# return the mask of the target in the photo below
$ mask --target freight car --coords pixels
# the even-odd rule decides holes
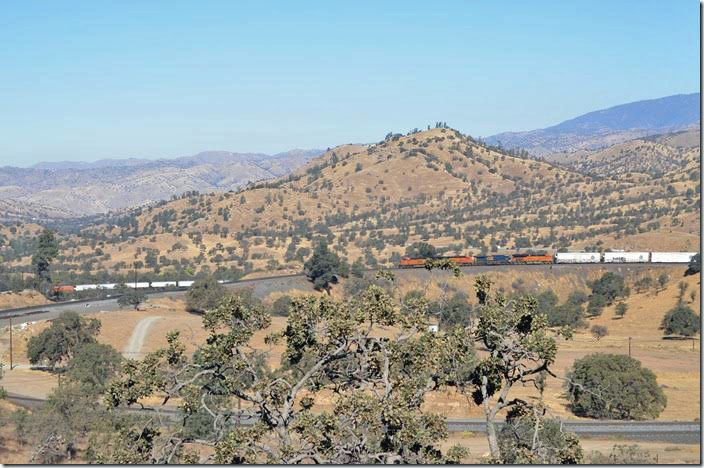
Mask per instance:
[[[689,263],[696,254],[696,252],[651,252],[650,263]]]
[[[605,252],[603,255],[603,263],[648,263],[650,260],[650,252]]]
[[[61,294],[74,293],[76,289],[75,286],[71,285],[58,285],[60,286],[56,286],[52,287],[52,293],[57,294]]]
[[[557,252],[555,256],[555,263],[601,263],[601,254],[598,252]]]

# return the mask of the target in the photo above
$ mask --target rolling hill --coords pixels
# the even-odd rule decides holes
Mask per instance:
[[[411,242],[425,241],[450,254],[537,249],[620,248],[630,250],[696,250],[699,243],[699,152],[691,152],[678,168],[660,176],[627,173],[608,176],[586,175],[572,169],[537,160],[512,156],[452,129],[438,128],[406,135],[391,135],[379,143],[368,145],[342,145],[329,150],[286,176],[227,193],[187,194],[170,201],[116,215],[103,216],[101,221],[62,237],[62,254],[59,269],[104,275],[129,271],[135,263],[140,271],[179,276],[200,271],[226,269],[276,271],[299,271],[316,238],[326,238],[331,248],[351,262],[359,258],[369,267],[394,265]],[[15,268],[28,265],[29,258],[5,253]]]
[[[318,150],[295,150],[272,155],[218,151],[205,152],[192,156],[173,159],[149,160],[132,159],[116,160],[103,160],[92,163],[76,162],[41,163],[30,168],[0,167],[0,197],[3,201],[48,207],[63,215],[74,216],[92,215],[167,199],[188,191],[207,192],[232,190],[251,182],[285,175],[322,152]]]
[[[657,99],[638,101],[588,113],[547,128],[521,132],[505,132],[485,138],[487,143],[508,148],[521,148],[536,156],[544,156],[549,153],[582,150],[592,150],[650,135],[673,132],[698,127],[700,110],[700,93],[669,96]]]

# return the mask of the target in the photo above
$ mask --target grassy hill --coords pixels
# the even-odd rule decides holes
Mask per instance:
[[[198,271],[235,268],[240,270],[299,271],[316,237],[325,237],[332,248],[351,262],[361,257],[368,267],[393,265],[411,242],[429,241],[443,252],[468,254],[506,249],[609,248],[665,250],[695,250],[698,244],[698,159],[691,157],[679,168],[657,177],[623,172],[609,177],[588,175],[551,163],[516,157],[483,144],[452,129],[439,128],[407,135],[390,135],[379,143],[368,145],[344,145],[332,148],[286,177],[233,192],[205,195],[188,195],[116,216],[110,215],[76,233],[63,236],[61,269],[97,273],[130,271],[135,261],[139,270],[181,276]],[[9,257],[15,267],[28,264],[28,258]]]

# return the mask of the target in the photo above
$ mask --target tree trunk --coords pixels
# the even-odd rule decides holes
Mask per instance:
[[[494,421],[487,417],[487,434],[491,455],[496,461],[500,458],[500,454]]]

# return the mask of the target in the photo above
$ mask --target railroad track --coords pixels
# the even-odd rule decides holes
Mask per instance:
[[[93,312],[96,308],[87,309],[94,305],[99,305],[116,307],[116,299],[120,296],[112,294],[110,298],[97,298],[60,302],[44,305],[0,310],[0,326],[6,326],[10,318],[19,318],[50,314],[52,311],[79,308],[78,312]],[[463,270],[489,271],[494,270],[537,268],[558,269],[579,267],[584,268],[604,268],[608,269],[626,267],[649,266],[653,267],[678,265],[683,267],[686,265],[679,263],[587,263],[581,264],[565,263],[557,264],[508,264],[486,265],[464,265],[459,268]],[[272,275],[258,278],[227,281],[222,284],[228,286],[242,285],[297,278],[304,278],[305,274]],[[156,291],[143,291],[146,296],[171,295],[178,295],[185,294],[187,287],[178,287]],[[410,268],[392,267],[384,270],[403,272],[424,271],[424,268]],[[364,271],[370,272],[379,271],[375,269],[368,269]],[[55,317],[50,317],[41,319],[50,319]]]
[[[697,422],[660,421],[578,421],[562,420],[562,430],[575,433],[583,437],[612,437],[637,440],[652,440],[667,441],[675,443],[699,443],[701,434],[701,424]],[[119,410],[125,413],[144,416],[157,414],[166,420],[177,421],[180,417],[180,411],[174,407],[148,407],[144,408],[130,407]],[[446,419],[449,432],[486,432],[486,422],[481,419]],[[45,403],[43,399],[10,394],[6,400],[28,409],[35,410]],[[255,415],[247,414],[240,417],[238,424],[245,427],[253,425],[257,419]],[[496,425],[501,426],[504,421],[499,421]]]

